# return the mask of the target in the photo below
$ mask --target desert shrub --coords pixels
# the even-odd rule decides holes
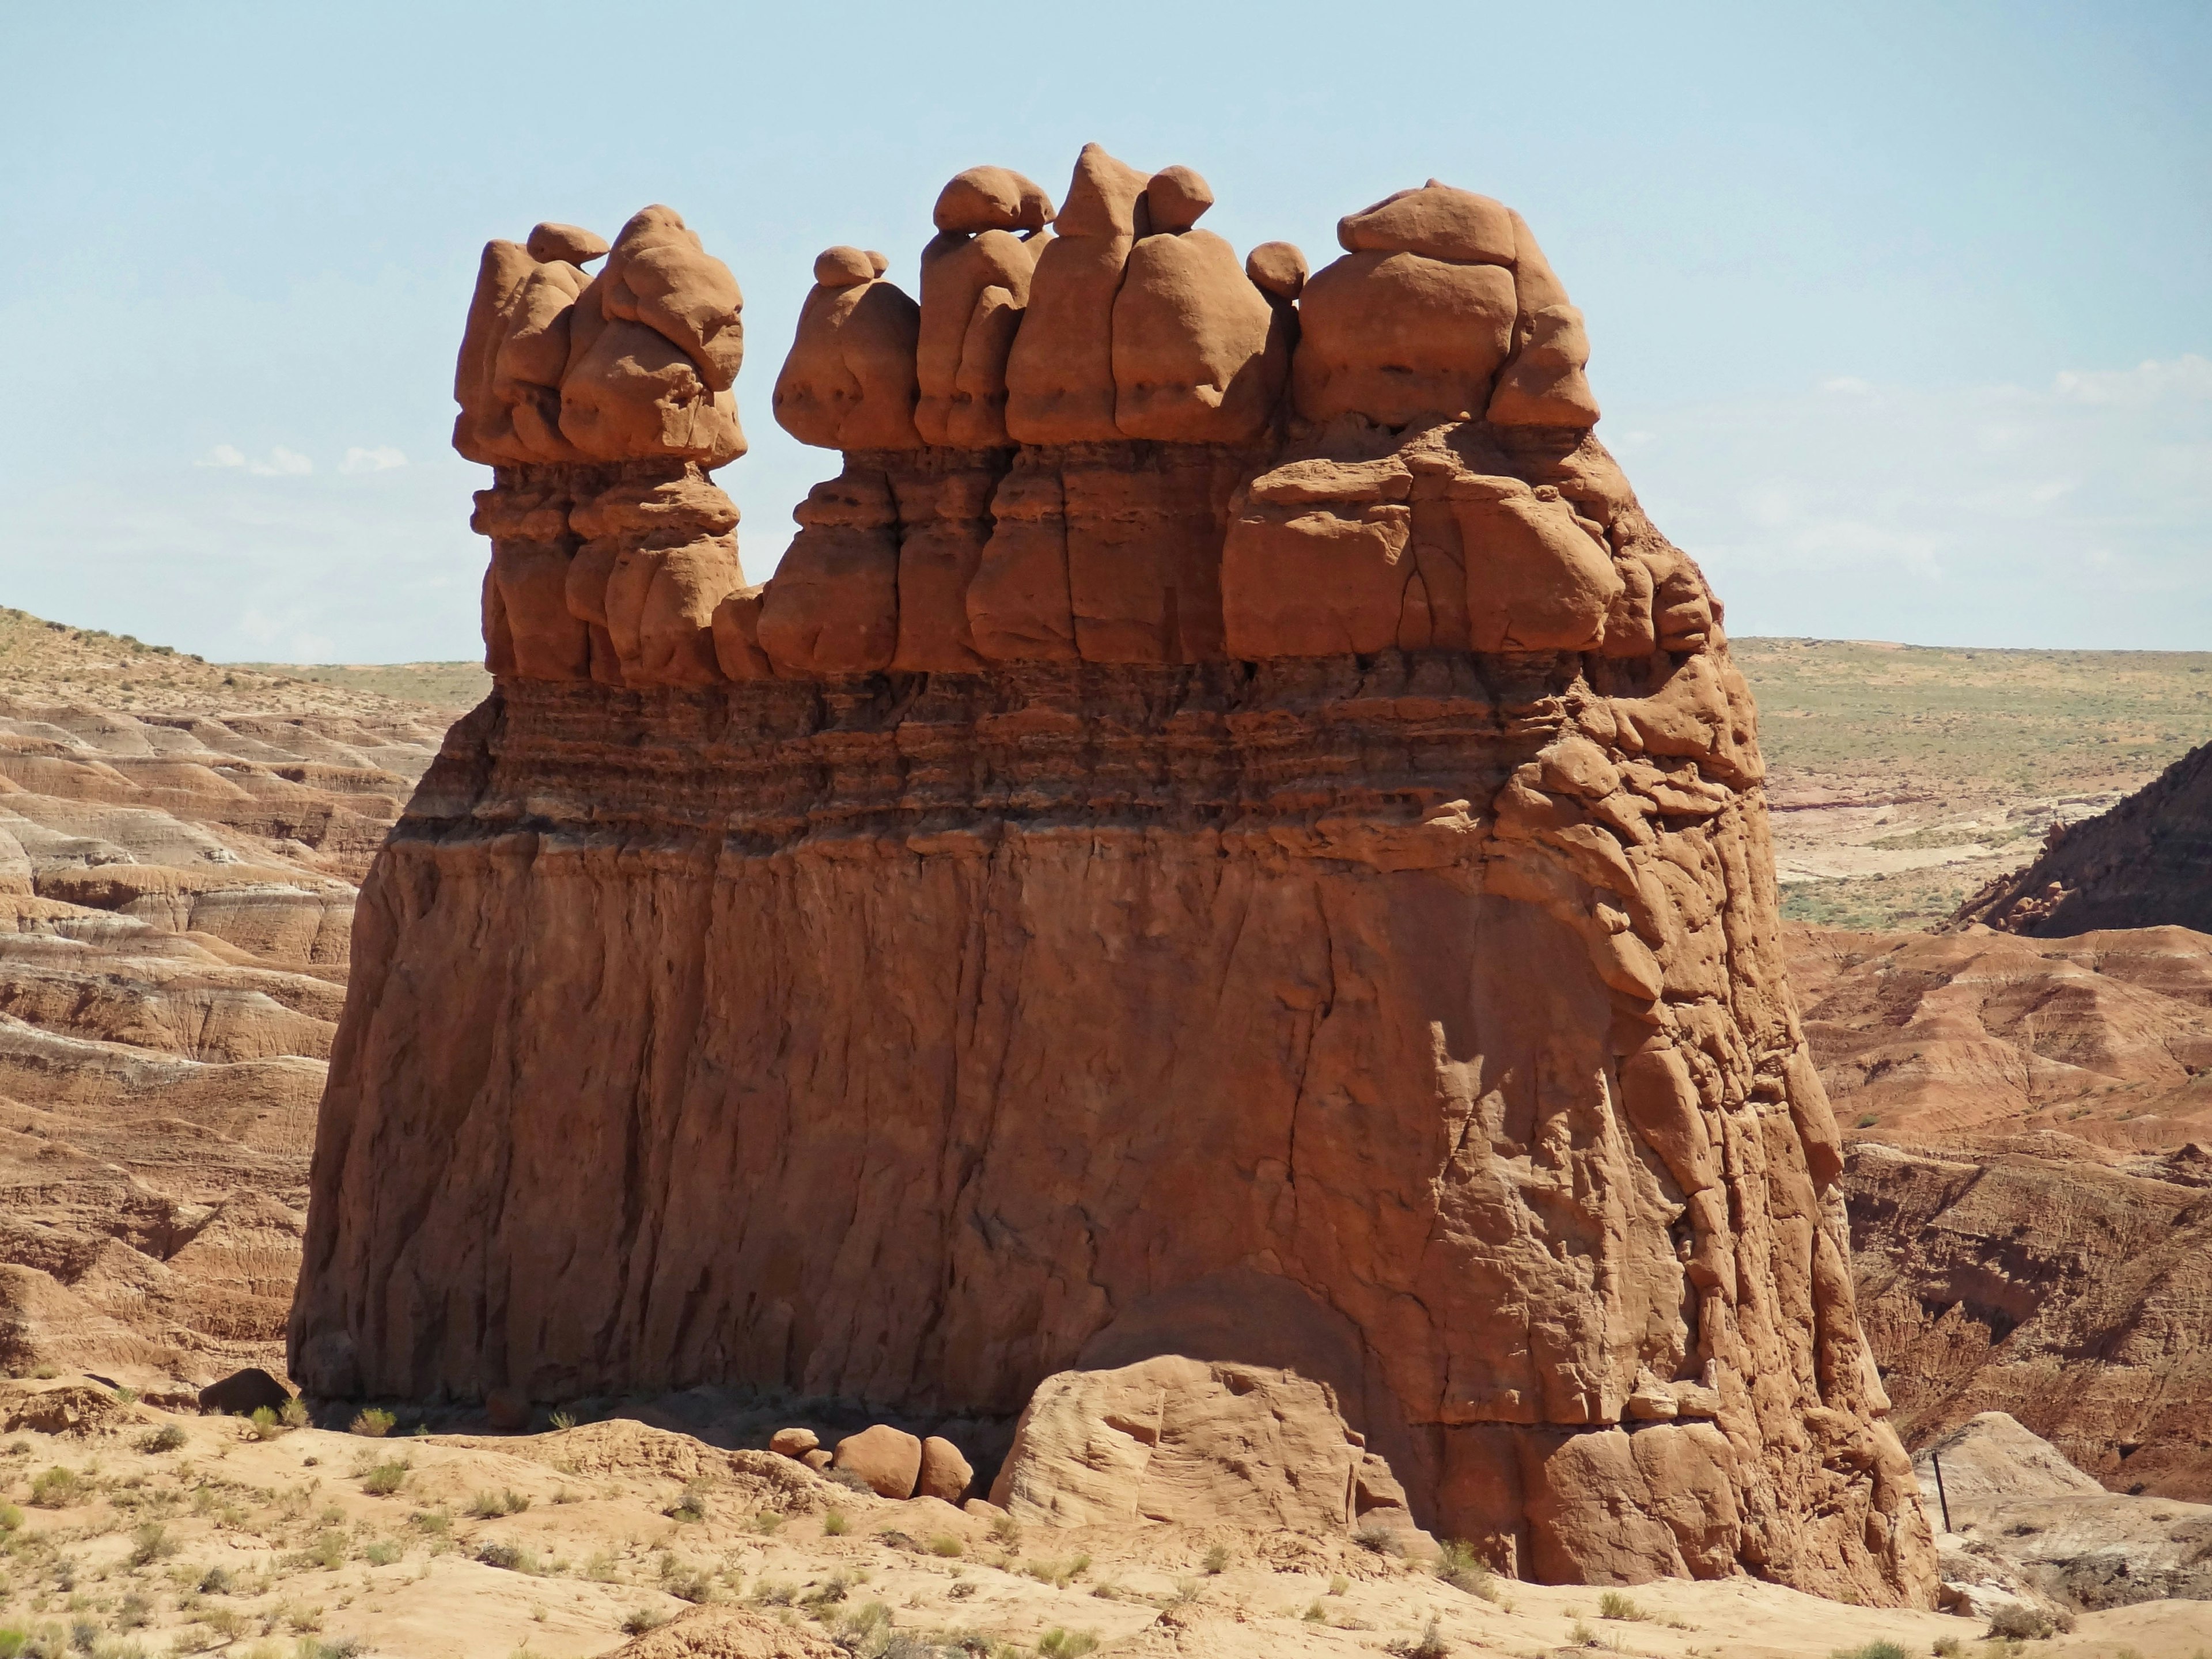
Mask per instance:
[[[849,1522],[842,1513],[834,1509],[824,1512],[822,1520],[822,1527],[826,1536],[844,1536],[849,1529]]]
[[[535,1576],[543,1571],[533,1553],[520,1546],[496,1540],[485,1540],[477,1547],[475,1558],[479,1562],[495,1568]]]
[[[663,1587],[665,1591],[681,1600],[696,1604],[704,1604],[714,1599],[714,1589],[712,1579],[703,1569],[690,1565],[663,1561]]]
[[[1405,1639],[1389,1644],[1388,1650],[1401,1659],[1445,1659],[1450,1650],[1442,1635],[1438,1618],[1431,1616],[1419,1638]]]
[[[129,1559],[133,1565],[144,1566],[175,1553],[179,1546],[167,1535],[164,1527],[157,1522],[150,1522],[138,1528],[134,1534],[134,1546]]]
[[[797,1588],[789,1583],[763,1578],[756,1582],[752,1599],[757,1603],[767,1606],[788,1607],[796,1600]]]
[[[1397,1532],[1384,1522],[1371,1519],[1362,1523],[1354,1533],[1354,1541],[1361,1547],[1376,1554],[1395,1558],[1402,1556],[1403,1547]]]
[[[1838,1650],[1832,1655],[1832,1659],[1911,1659],[1905,1649],[1897,1643],[1885,1639],[1876,1639],[1854,1650]]]
[[[1987,1635],[1991,1639],[2026,1641],[2045,1639],[2056,1633],[2056,1626],[2051,1619],[2039,1609],[2026,1604],[2016,1604],[1998,1608],[1992,1615]]]
[[[1021,1538],[1021,1531],[1018,1522],[1010,1515],[1002,1515],[994,1520],[991,1529],[991,1536],[994,1540],[1009,1548],[1018,1547]]]
[[[875,1495],[873,1488],[853,1468],[833,1466],[820,1472],[823,1478],[857,1493],[872,1497]]]
[[[31,1640],[31,1633],[18,1626],[0,1626],[0,1659],[20,1659]]]
[[[295,1429],[310,1426],[311,1416],[304,1401],[295,1395],[286,1401],[278,1412],[279,1421],[284,1427]]]
[[[326,1571],[335,1571],[344,1565],[347,1553],[345,1540],[343,1534],[334,1529],[326,1529],[301,1553],[306,1564],[316,1565]]]
[[[131,1593],[123,1597],[112,1614],[112,1620],[118,1630],[126,1631],[140,1628],[150,1622],[154,1610],[152,1602],[143,1594]]]
[[[394,1540],[377,1540],[367,1546],[363,1552],[364,1559],[372,1565],[390,1565],[401,1559],[404,1553],[404,1546]]]
[[[33,1479],[29,1499],[34,1507],[51,1509],[70,1507],[84,1495],[84,1483],[77,1473],[55,1465]]]
[[[1607,1590],[1600,1596],[1600,1615],[1601,1619],[1630,1621],[1644,1620],[1646,1614],[1630,1595],[1617,1590]]]
[[[207,1569],[198,1582],[197,1589],[200,1594],[225,1595],[231,1593],[233,1587],[231,1577],[226,1569],[218,1565]]]
[[[556,1410],[550,1414],[550,1427],[555,1431],[565,1431],[576,1426],[577,1419],[573,1414],[564,1410]]]
[[[294,1659],[355,1659],[368,1650],[359,1638],[347,1637],[328,1641],[312,1637],[302,1637],[295,1650]]]
[[[12,1533],[21,1526],[23,1520],[23,1514],[21,1509],[13,1504],[0,1499],[0,1534]],[[4,1659],[4,1656],[0,1656],[0,1659]]]
[[[392,1413],[379,1408],[368,1407],[356,1413],[349,1425],[349,1432],[357,1436],[378,1438],[388,1437],[397,1420]]]
[[[1327,1615],[1321,1598],[1316,1598],[1310,1604],[1301,1616],[1305,1622],[1325,1623]]]
[[[939,1534],[930,1539],[928,1547],[931,1553],[941,1558],[957,1558],[964,1554],[964,1545],[958,1537],[947,1534]]]
[[[1204,1571],[1209,1575],[1218,1576],[1224,1571],[1230,1561],[1230,1551],[1224,1544],[1217,1542],[1207,1548],[1203,1559]]]
[[[1036,1650],[1042,1659],[1077,1659],[1093,1651],[1099,1645],[1096,1633],[1086,1631],[1072,1632],[1055,1626],[1039,1638]]]
[[[530,1498],[516,1493],[510,1488],[497,1493],[483,1491],[477,1492],[471,1499],[467,1513],[472,1518],[482,1520],[495,1519],[523,1512],[529,1508]]]
[[[450,1532],[452,1518],[449,1513],[442,1509],[426,1510],[418,1510],[410,1517],[409,1524],[419,1530],[434,1536],[443,1536]]]
[[[949,1587],[947,1593],[951,1599],[966,1599],[974,1595],[978,1589],[975,1581],[963,1579],[957,1582]]]
[[[707,1490],[700,1482],[687,1483],[676,1504],[663,1510],[664,1515],[681,1523],[702,1522],[707,1517]]]
[[[752,1523],[752,1528],[755,1532],[765,1536],[773,1535],[780,1530],[784,1517],[774,1511],[763,1511],[757,1515]]]
[[[266,1405],[254,1408],[248,1420],[254,1433],[261,1440],[267,1441],[278,1437],[284,1431],[276,1412]]]
[[[634,1637],[643,1635],[669,1622],[669,1615],[650,1607],[639,1607],[626,1613],[621,1622],[620,1627],[625,1634]]]
[[[1495,1600],[1493,1577],[1487,1565],[1476,1556],[1471,1545],[1462,1540],[1447,1540],[1441,1547],[1432,1569],[1438,1578],[1457,1589],[1486,1600]]]
[[[367,1494],[379,1497],[395,1495],[404,1487],[411,1468],[411,1462],[403,1458],[378,1462],[362,1478],[362,1490]]]
[[[187,1437],[179,1425],[173,1423],[164,1425],[140,1438],[137,1443],[138,1450],[149,1455],[164,1453],[178,1449],[186,1443]]]

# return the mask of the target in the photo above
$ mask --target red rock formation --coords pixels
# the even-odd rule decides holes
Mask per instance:
[[[1188,168],[1147,175],[1089,149],[1019,305],[926,271],[914,376],[872,370],[896,329],[866,332],[817,289],[778,406],[801,436],[893,430],[811,495],[775,580],[744,590],[710,483],[727,383],[700,304],[631,307],[690,374],[598,376],[636,401],[574,422],[561,381],[560,431],[638,434],[635,459],[502,470],[497,489],[537,502],[495,550],[487,635],[501,690],[450,740],[368,882],[316,1158],[309,1243],[292,1329],[295,1372],[323,1393],[569,1395],[722,1379],[1012,1414],[1047,1376],[1176,1354],[1324,1382],[1423,1523],[1528,1577],[1616,1581],[1743,1571],[1875,1602],[1924,1601],[1934,1583],[1927,1527],[1854,1312],[1837,1134],[1784,981],[1753,709],[1698,570],[1653,529],[1589,425],[1580,326],[1524,224],[1497,203],[1432,184],[1345,221],[1346,258],[1312,276],[1282,244],[1236,257],[1190,227],[1209,191]],[[1035,230],[1042,200],[1018,175],[978,169],[939,201],[940,240]],[[1014,311],[1001,445],[936,444],[947,346],[964,302],[969,434],[994,438],[995,343]],[[554,323],[480,291],[462,362],[465,429],[487,337]],[[516,626],[562,559],[573,631]],[[554,672],[527,666],[522,640],[565,638]],[[881,287],[839,255],[824,287]],[[486,256],[489,289],[520,292],[505,253]]]

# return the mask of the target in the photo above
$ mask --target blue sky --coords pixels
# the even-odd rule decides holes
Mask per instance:
[[[0,201],[18,249],[0,298],[9,394],[0,401],[0,602],[224,658],[362,661],[474,655],[483,545],[465,530],[469,492],[488,480],[447,450],[452,360],[481,242],[550,216],[611,231],[648,201],[677,205],[744,286],[749,360],[738,389],[753,453],[720,475],[740,505],[747,571],[765,575],[790,536],[789,507],[836,461],[783,437],[767,398],[820,247],[842,241],[883,248],[909,289],[935,191],[953,172],[984,161],[1019,167],[1058,197],[1086,139],[1141,166],[1194,165],[1220,200],[1206,223],[1239,245],[1288,237],[1323,263],[1337,216],[1433,174],[1518,206],[1589,321],[1601,427],[1662,529],[1705,563],[1738,631],[1997,646],[2212,648],[2212,9],[2199,4],[1376,6],[592,6],[515,5],[12,7],[0,64]]]

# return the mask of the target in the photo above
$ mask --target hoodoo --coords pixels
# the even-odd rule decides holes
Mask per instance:
[[[1146,173],[1088,147],[1060,208],[1018,173],[979,167],[945,187],[914,301],[859,246],[825,252],[774,393],[776,418],[843,461],[808,497],[773,580],[746,586],[716,468],[738,456],[738,289],[673,211],[647,208],[612,243],[561,225],[488,246],[460,356],[456,447],[495,469],[474,522],[493,542],[483,617],[495,693],[457,727],[367,881],[320,1127],[291,1363],[322,1395],[534,1398],[750,1382],[914,1409],[1016,1413],[1047,1376],[1168,1356],[1292,1371],[1322,1384],[1422,1523],[1527,1578],[1613,1581],[1743,1571],[1870,1603],[1924,1602],[1934,1583],[1929,1531],[1854,1310],[1837,1133],[1785,983],[1753,709],[1699,569],[1653,527],[1594,427],[1584,325],[1518,213],[1434,180],[1342,220],[1343,255],[1316,270],[1287,243],[1237,252],[1199,223],[1214,195],[1188,167]]]

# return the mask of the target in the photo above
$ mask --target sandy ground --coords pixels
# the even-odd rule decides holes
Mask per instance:
[[[1816,1659],[1887,1640],[1917,1656],[1949,1638],[1975,1652],[1980,1625],[1939,1613],[1852,1608],[1749,1580],[1655,1583],[1619,1592],[1491,1582],[1455,1588],[1424,1563],[1370,1553],[1352,1540],[1177,1528],[1042,1532],[924,1498],[897,1504],[845,1490],[767,1453],[730,1452],[627,1420],[497,1440],[465,1436],[379,1439],[304,1428],[264,1437],[248,1423],[110,1404],[98,1385],[65,1379],[33,1388],[90,1402],[70,1432],[20,1428],[0,1440],[4,1559],[0,1572],[0,1653],[11,1630],[105,1659],[209,1650],[252,1659],[320,1659],[362,1651],[443,1659],[599,1655],[706,1601],[807,1624],[862,1656],[965,1640],[962,1651],[994,1656],[1079,1651],[1087,1635],[1101,1654],[1316,1655],[1419,1651],[1529,1655],[1587,1650],[1673,1658]],[[2191,1659],[2212,1644],[2212,1603],[2157,1601],[2081,1618],[2072,1635],[2001,1652]]]

